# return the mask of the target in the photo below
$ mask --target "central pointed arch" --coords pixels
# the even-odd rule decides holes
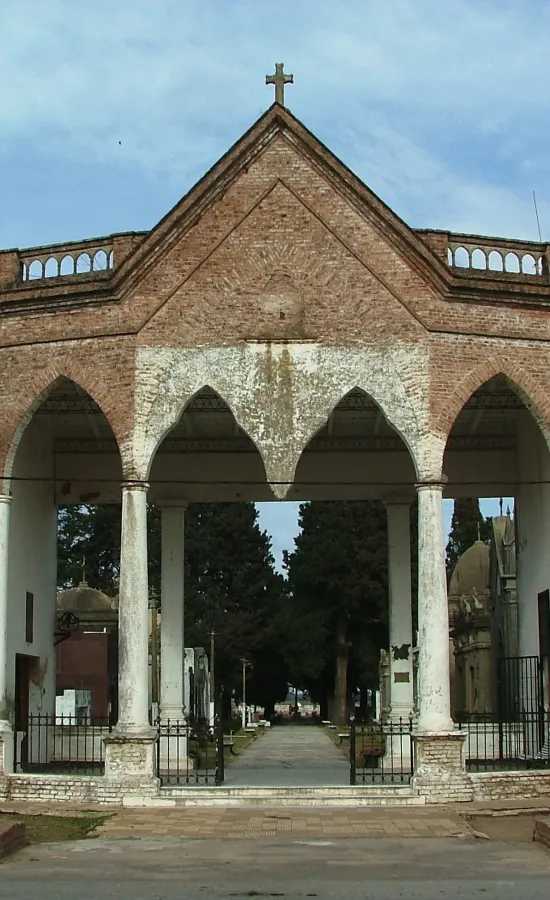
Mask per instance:
[[[365,389],[355,386],[341,397],[332,409],[324,423],[311,438],[304,450],[297,465],[294,482],[288,494],[288,499],[361,499],[403,495],[412,497],[418,475],[416,464],[405,439],[390,421],[381,407]]]
[[[236,419],[233,411],[222,395],[209,385],[204,385],[183,402],[176,422],[166,428],[150,460],[147,478],[150,484],[149,496],[153,502],[164,503],[180,498],[186,502],[229,500],[271,500],[263,459],[256,444]]]

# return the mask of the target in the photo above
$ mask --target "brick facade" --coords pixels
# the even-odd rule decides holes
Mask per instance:
[[[459,268],[447,265],[446,254],[455,237],[476,246],[493,246],[496,240],[409,229],[285,110],[275,105],[150,233],[119,235],[89,242],[91,247],[113,248],[113,267],[105,271],[23,280],[22,273],[33,258],[84,252],[88,242],[0,253],[0,390],[4,415],[0,435],[0,455],[9,468],[21,428],[57,375],[67,375],[84,388],[101,405],[122,451],[125,477],[134,474],[131,444],[135,418],[135,357],[137,347],[181,348],[235,346],[252,341],[314,341],[318,346],[366,348],[406,343],[425,347],[429,361],[429,412],[433,433],[446,435],[467,396],[493,374],[504,372],[530,405],[545,433],[550,422],[550,395],[547,391],[550,288],[546,246],[500,240],[501,253],[540,254],[540,272],[533,275]]]
[[[342,398],[357,387],[371,396],[405,443],[414,465],[400,471],[409,481],[443,482],[445,441],[465,402],[488,379],[503,373],[532,413],[550,445],[550,304],[549,247],[545,244],[410,229],[288,112],[275,104],[151,232],[117,235],[49,247],[0,251],[0,473],[7,493],[18,447],[27,425],[57,379],[70,378],[100,406],[120,453],[121,467],[110,480],[147,482],[158,447],[195,394],[207,385],[222,397],[259,451],[267,479],[276,497],[285,498],[304,450]],[[138,737],[132,742],[109,740],[105,780],[4,777],[0,793],[21,800],[28,791],[44,800],[82,797],[82,801],[115,802],[127,792],[155,796],[152,741]],[[460,740],[451,734],[417,740],[417,794],[452,801],[506,793],[514,778],[496,775],[492,780],[465,775]],[[522,783],[533,792],[547,781],[538,773]],[[68,502],[85,501],[67,477]],[[86,460],[82,472],[72,477],[77,485],[86,481]]]

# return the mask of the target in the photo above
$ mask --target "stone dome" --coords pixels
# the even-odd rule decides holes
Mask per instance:
[[[68,589],[58,593],[57,598],[57,609],[61,612],[71,612],[81,615],[95,613],[111,613],[116,612],[118,605],[117,598],[112,598],[100,591],[92,588],[85,582],[81,582],[77,587]]]
[[[448,597],[475,596],[481,597],[488,594],[490,590],[490,551],[489,546],[479,539],[461,555],[453,571],[449,586]]]

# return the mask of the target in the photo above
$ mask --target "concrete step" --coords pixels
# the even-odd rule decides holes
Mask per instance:
[[[412,787],[397,785],[381,786],[291,787],[226,787],[222,786],[186,787],[176,787],[162,788],[158,798],[128,798],[124,806],[147,806],[170,807],[195,806],[275,807],[315,807],[404,806],[420,806],[425,804],[425,798],[418,796]]]

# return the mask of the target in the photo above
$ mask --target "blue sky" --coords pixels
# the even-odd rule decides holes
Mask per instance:
[[[536,190],[544,240],[550,233],[550,171],[547,163],[550,103],[550,4],[544,0],[369,0],[306,0],[282,6],[256,0],[95,0],[94,4],[77,4],[68,0],[22,0],[3,4],[0,77],[0,247],[27,246],[152,227],[273,101],[273,92],[263,81],[280,60],[296,80],[287,90],[287,106],[406,221],[415,226],[537,239],[531,191]],[[262,521],[273,534],[276,551],[291,542],[297,510],[275,504],[262,511]]]

